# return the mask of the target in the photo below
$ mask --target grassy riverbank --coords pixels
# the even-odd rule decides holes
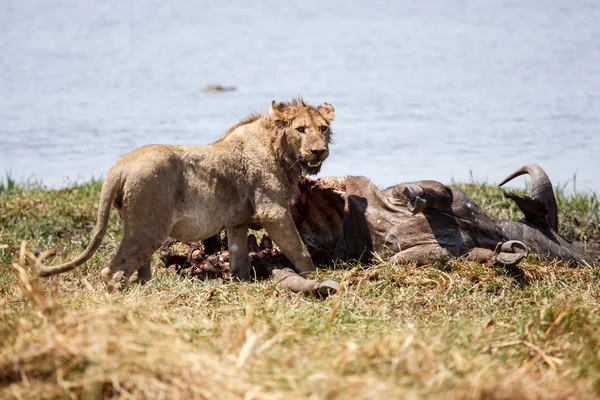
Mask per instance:
[[[113,213],[105,240],[96,255],[80,270],[39,282],[10,266],[17,261],[22,240],[27,240],[32,249],[61,248],[53,263],[69,260],[84,249],[92,234],[101,182],[93,182],[55,191],[3,182],[0,191],[0,398],[100,398],[113,395],[128,398],[329,398],[595,398],[600,396],[600,272],[591,268],[567,268],[559,263],[542,263],[531,257],[515,271],[453,259],[445,270],[388,265],[384,259],[367,268],[350,265],[317,273],[344,282],[343,292],[326,301],[276,290],[272,282],[244,283],[187,280],[153,262],[154,281],[145,286],[133,286],[124,294],[105,296],[98,274],[101,267],[113,253],[121,235],[118,217]],[[573,240],[600,241],[600,216],[597,196],[582,194],[564,194],[569,190],[557,189],[562,234]],[[492,216],[515,219],[521,216],[496,187],[482,184],[461,185]]]

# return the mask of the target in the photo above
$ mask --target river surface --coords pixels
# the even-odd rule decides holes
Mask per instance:
[[[267,110],[272,99],[287,100],[300,96],[312,105],[330,101],[336,108],[335,140],[320,175],[365,175],[381,186],[419,179],[434,179],[446,183],[471,180],[497,182],[523,164],[535,162],[544,167],[553,181],[573,191],[575,174],[577,190],[600,192],[600,0],[515,1],[497,0],[368,1],[346,0],[319,1],[81,0],[0,0],[0,175],[7,171],[18,181],[41,181],[49,187],[60,187],[103,175],[120,156],[135,148],[149,143],[206,144],[251,112]],[[210,83],[237,86],[235,92],[205,93],[201,89]],[[524,186],[526,178],[519,178],[514,186]]]

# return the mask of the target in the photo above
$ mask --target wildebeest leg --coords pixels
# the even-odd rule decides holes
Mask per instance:
[[[228,242],[228,246],[230,253],[230,269],[233,277],[236,277],[241,280],[250,280],[251,276],[251,270],[248,246],[248,224],[242,224],[240,225],[226,228]]]
[[[313,294],[320,298],[326,298],[338,292],[340,288],[340,284],[330,279],[309,280],[302,277],[290,268],[284,268],[282,269],[275,269],[270,273],[276,282],[278,287],[289,289],[298,293]]]
[[[423,244],[425,245],[420,245],[403,250],[394,255],[391,259],[392,262],[403,264],[413,262],[420,266],[422,265],[433,264],[440,262],[444,262],[454,255],[449,250],[444,248],[437,244]]]
[[[467,259],[481,263],[485,263],[492,261],[499,266],[516,266],[528,255],[528,251],[525,245],[519,241],[512,240],[502,243],[498,243],[495,250],[483,248],[472,248],[467,255]]]
[[[466,253],[467,259],[482,263],[492,261],[499,266],[516,266],[528,255],[528,251],[525,245],[521,241],[512,240],[502,243],[498,243],[495,250],[483,248],[472,248]],[[394,262],[403,263],[413,262],[420,266],[434,263],[443,262],[452,257],[465,254],[458,250],[452,251],[437,244],[426,244],[413,247],[399,252],[390,259]]]
[[[397,198],[404,196],[407,201],[407,209],[414,214],[421,212],[427,208],[442,209],[450,207],[453,201],[452,190],[447,186],[435,181],[426,180],[414,183],[402,184],[396,186],[393,190],[393,196]]]
[[[483,264],[495,259],[496,254],[492,249],[482,248],[477,247],[472,249],[468,252],[466,256],[468,260],[473,261]]]

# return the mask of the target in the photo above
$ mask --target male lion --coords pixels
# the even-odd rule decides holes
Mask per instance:
[[[314,107],[301,100],[287,102],[272,102],[269,113],[251,115],[225,133],[214,143],[203,146],[148,145],[132,151],[121,158],[108,172],[102,188],[94,236],[85,251],[73,261],[57,266],[45,266],[36,261],[35,266],[40,276],[48,276],[68,271],[86,262],[98,248],[106,231],[111,204],[116,207],[123,222],[123,237],[115,255],[101,273],[109,291],[122,288],[137,270],[137,279],[143,282],[151,278],[150,262],[152,254],[168,236],[187,241],[196,241],[208,238],[226,228],[230,256],[230,264],[232,275],[243,280],[251,279],[251,274],[247,243],[247,230],[250,223],[257,222],[264,228],[301,273],[314,270],[314,265],[290,215],[290,204],[297,192],[297,185],[302,172],[316,175],[327,156],[331,135],[330,124],[335,116],[333,106],[327,103]]]

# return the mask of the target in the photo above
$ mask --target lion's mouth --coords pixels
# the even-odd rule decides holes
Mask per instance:
[[[312,175],[317,174],[320,170],[322,164],[322,160],[302,160],[301,164],[302,166],[303,171],[307,174]]]

